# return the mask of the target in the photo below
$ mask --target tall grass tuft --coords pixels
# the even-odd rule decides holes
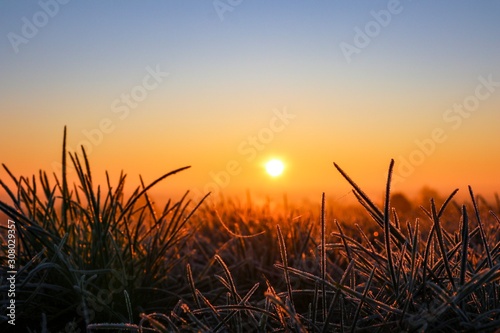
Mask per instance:
[[[147,194],[148,190],[161,181],[190,167],[179,168],[160,177],[147,186],[143,183],[127,197],[124,190],[126,176],[122,173],[114,186],[106,172],[107,184],[103,187],[94,183],[87,154],[82,147],[82,156],[66,152],[66,128],[63,143],[62,172],[60,176],[54,175],[55,183],[50,183],[47,173],[40,171],[38,178],[17,177],[3,164],[5,170],[14,184],[13,189],[0,180],[0,185],[13,203],[0,202],[0,210],[15,222],[18,241],[16,287],[17,322],[28,327],[39,327],[42,317],[53,330],[86,329],[90,324],[104,322],[130,323],[139,320],[139,313],[175,305],[178,300],[178,293],[183,287],[178,282],[179,270],[177,264],[189,255],[184,246],[195,230],[187,224],[195,209],[187,210],[190,203],[185,196],[178,202],[168,202],[161,213],[156,212]],[[70,186],[68,173],[67,156],[76,172],[77,182]],[[6,285],[1,284],[1,306],[4,310],[8,301],[6,297]],[[2,277],[5,276],[6,258],[2,255]],[[2,240],[2,251],[7,252],[6,243]]]

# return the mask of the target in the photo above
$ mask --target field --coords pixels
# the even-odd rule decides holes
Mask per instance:
[[[469,331],[494,332],[500,325],[500,202],[489,203],[469,189],[470,198],[466,205],[457,204],[454,191],[446,198],[430,198],[421,205],[411,202],[412,207],[399,196],[390,194],[393,161],[389,166],[385,199],[381,204],[373,202],[339,165],[335,167],[351,185],[360,205],[354,208],[337,209],[324,197],[319,197],[317,207],[293,207],[286,205],[275,211],[270,205],[258,206],[252,204],[250,199],[221,201],[216,205],[189,201],[189,193],[177,202],[170,201],[160,208],[148,195],[148,190],[161,181],[166,181],[185,168],[169,172],[150,184],[140,183],[131,195],[123,192],[126,176],[100,184],[94,184],[88,157],[67,154],[63,143],[63,170],[61,175],[50,176],[43,172],[31,178],[19,177],[4,166],[14,185],[10,187],[2,180],[1,185],[12,202],[0,202],[0,210],[15,222],[15,228],[9,230],[2,222],[1,289],[1,328],[11,328],[9,285],[9,238],[16,240],[15,321],[17,331],[38,332],[99,332],[103,331],[142,332],[301,332],[388,331],[429,332]],[[67,181],[66,170],[69,164],[77,170],[79,181],[74,184]]]

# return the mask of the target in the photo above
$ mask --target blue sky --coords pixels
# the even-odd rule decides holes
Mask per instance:
[[[289,161],[290,177],[278,190],[315,193],[325,186],[331,188],[339,186],[330,162],[337,161],[355,172],[374,188],[378,187],[390,158],[407,157],[416,149],[414,141],[427,138],[435,127],[443,127],[448,137],[407,180],[404,189],[414,190],[427,181],[443,180],[444,190],[466,178],[486,192],[500,160],[490,155],[499,149],[499,91],[494,91],[456,132],[443,121],[443,112],[473,93],[481,76],[500,81],[499,2],[442,1],[162,1],[66,1],[0,1],[0,113],[2,117],[1,142],[0,155],[3,162],[18,168],[23,173],[35,172],[39,168],[48,169],[59,156],[62,128],[68,125],[70,146],[86,140],[84,133],[96,128],[103,119],[109,119],[115,129],[91,149],[95,164],[107,168],[120,168],[137,173],[155,175],[186,163],[199,167],[191,176],[179,179],[178,187],[201,188],[210,180],[209,172],[223,168],[226,161],[239,158],[235,147],[269,122],[273,109],[286,107],[298,117],[262,151],[255,163],[274,154],[283,155]],[[112,102],[142,82],[150,67],[170,73],[124,121],[120,120],[111,108]],[[370,24],[379,26],[374,36],[348,62],[340,46],[342,42],[355,46],[356,28],[364,32]],[[254,185],[258,166],[251,164],[223,190],[236,192]],[[23,25],[43,19],[47,20],[27,42],[13,47],[12,34],[23,37]],[[377,23],[373,13],[390,12],[388,8],[397,8],[385,26]],[[475,167],[485,167],[481,176],[464,166],[464,155],[469,157]],[[232,9],[219,15],[215,6],[222,3]],[[449,172],[440,171],[448,164],[454,165],[453,180]],[[51,18],[43,8],[54,9],[58,10]],[[274,184],[262,185],[263,191],[271,191]],[[328,175],[328,181],[313,175]]]

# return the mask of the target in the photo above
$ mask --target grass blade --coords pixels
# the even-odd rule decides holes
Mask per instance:
[[[465,205],[462,205],[462,228],[461,232],[462,248],[461,254],[460,275],[460,280],[459,282],[460,286],[464,286],[467,269],[467,263],[469,243],[468,218],[467,211]]]
[[[445,247],[439,218],[436,211],[436,207],[433,199],[431,199],[431,205],[432,215],[434,223],[434,227],[438,241],[445,269],[453,289],[456,293],[456,288],[449,262],[448,257],[447,251]]]
[[[321,217],[321,251],[320,256],[321,272],[320,270],[321,276],[321,280],[326,282],[326,240],[325,211],[325,193],[322,193]],[[326,286],[324,283],[322,286],[322,306],[323,320],[326,320],[327,316],[327,310],[326,303],[327,305],[326,296]]]
[[[471,186],[468,186],[469,191],[473,204],[474,209],[480,232],[480,234],[486,254],[488,265],[490,268],[493,266],[493,262],[491,257],[491,253],[489,247],[484,230],[484,227],[482,222],[477,204]]]
[[[387,263],[391,278],[396,298],[398,297],[398,286],[396,276],[395,269],[392,257],[391,245],[391,241],[390,209],[390,188],[393,168],[394,166],[394,160],[391,158],[386,185],[385,201],[384,208],[384,216],[383,214],[384,222],[384,236],[385,246],[387,257]]]
[[[294,307],[292,291],[292,288],[290,278],[288,270],[288,265],[287,252],[285,243],[283,235],[280,227],[277,225],[278,238],[279,242],[280,254],[282,261],[284,269],[285,282],[287,289],[288,297],[290,301],[291,306]]]

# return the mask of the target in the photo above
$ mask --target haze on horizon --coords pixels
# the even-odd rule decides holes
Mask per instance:
[[[383,192],[390,158],[395,158],[394,190],[412,195],[426,185],[446,195],[458,187],[465,196],[468,184],[487,198],[500,189],[500,110],[500,39],[500,2],[441,1],[283,1],[182,1],[118,2],[43,0],[36,2],[0,2],[0,109],[2,120],[0,159],[17,175],[29,176],[42,170],[58,173],[64,125],[68,130],[68,148],[74,151],[82,144],[89,155],[96,183],[105,183],[105,169],[116,181],[122,169],[128,174],[130,187],[139,185],[139,174],[148,182],[177,167],[193,166],[159,186],[158,195],[179,195],[188,189],[196,195],[212,190],[227,196],[249,192],[261,196],[319,199],[322,191],[334,198],[345,198],[350,188],[333,166],[335,161],[367,191],[376,195]],[[266,162],[276,158],[284,163],[283,173],[273,178],[265,169]],[[1,179],[9,177],[2,169]]]

